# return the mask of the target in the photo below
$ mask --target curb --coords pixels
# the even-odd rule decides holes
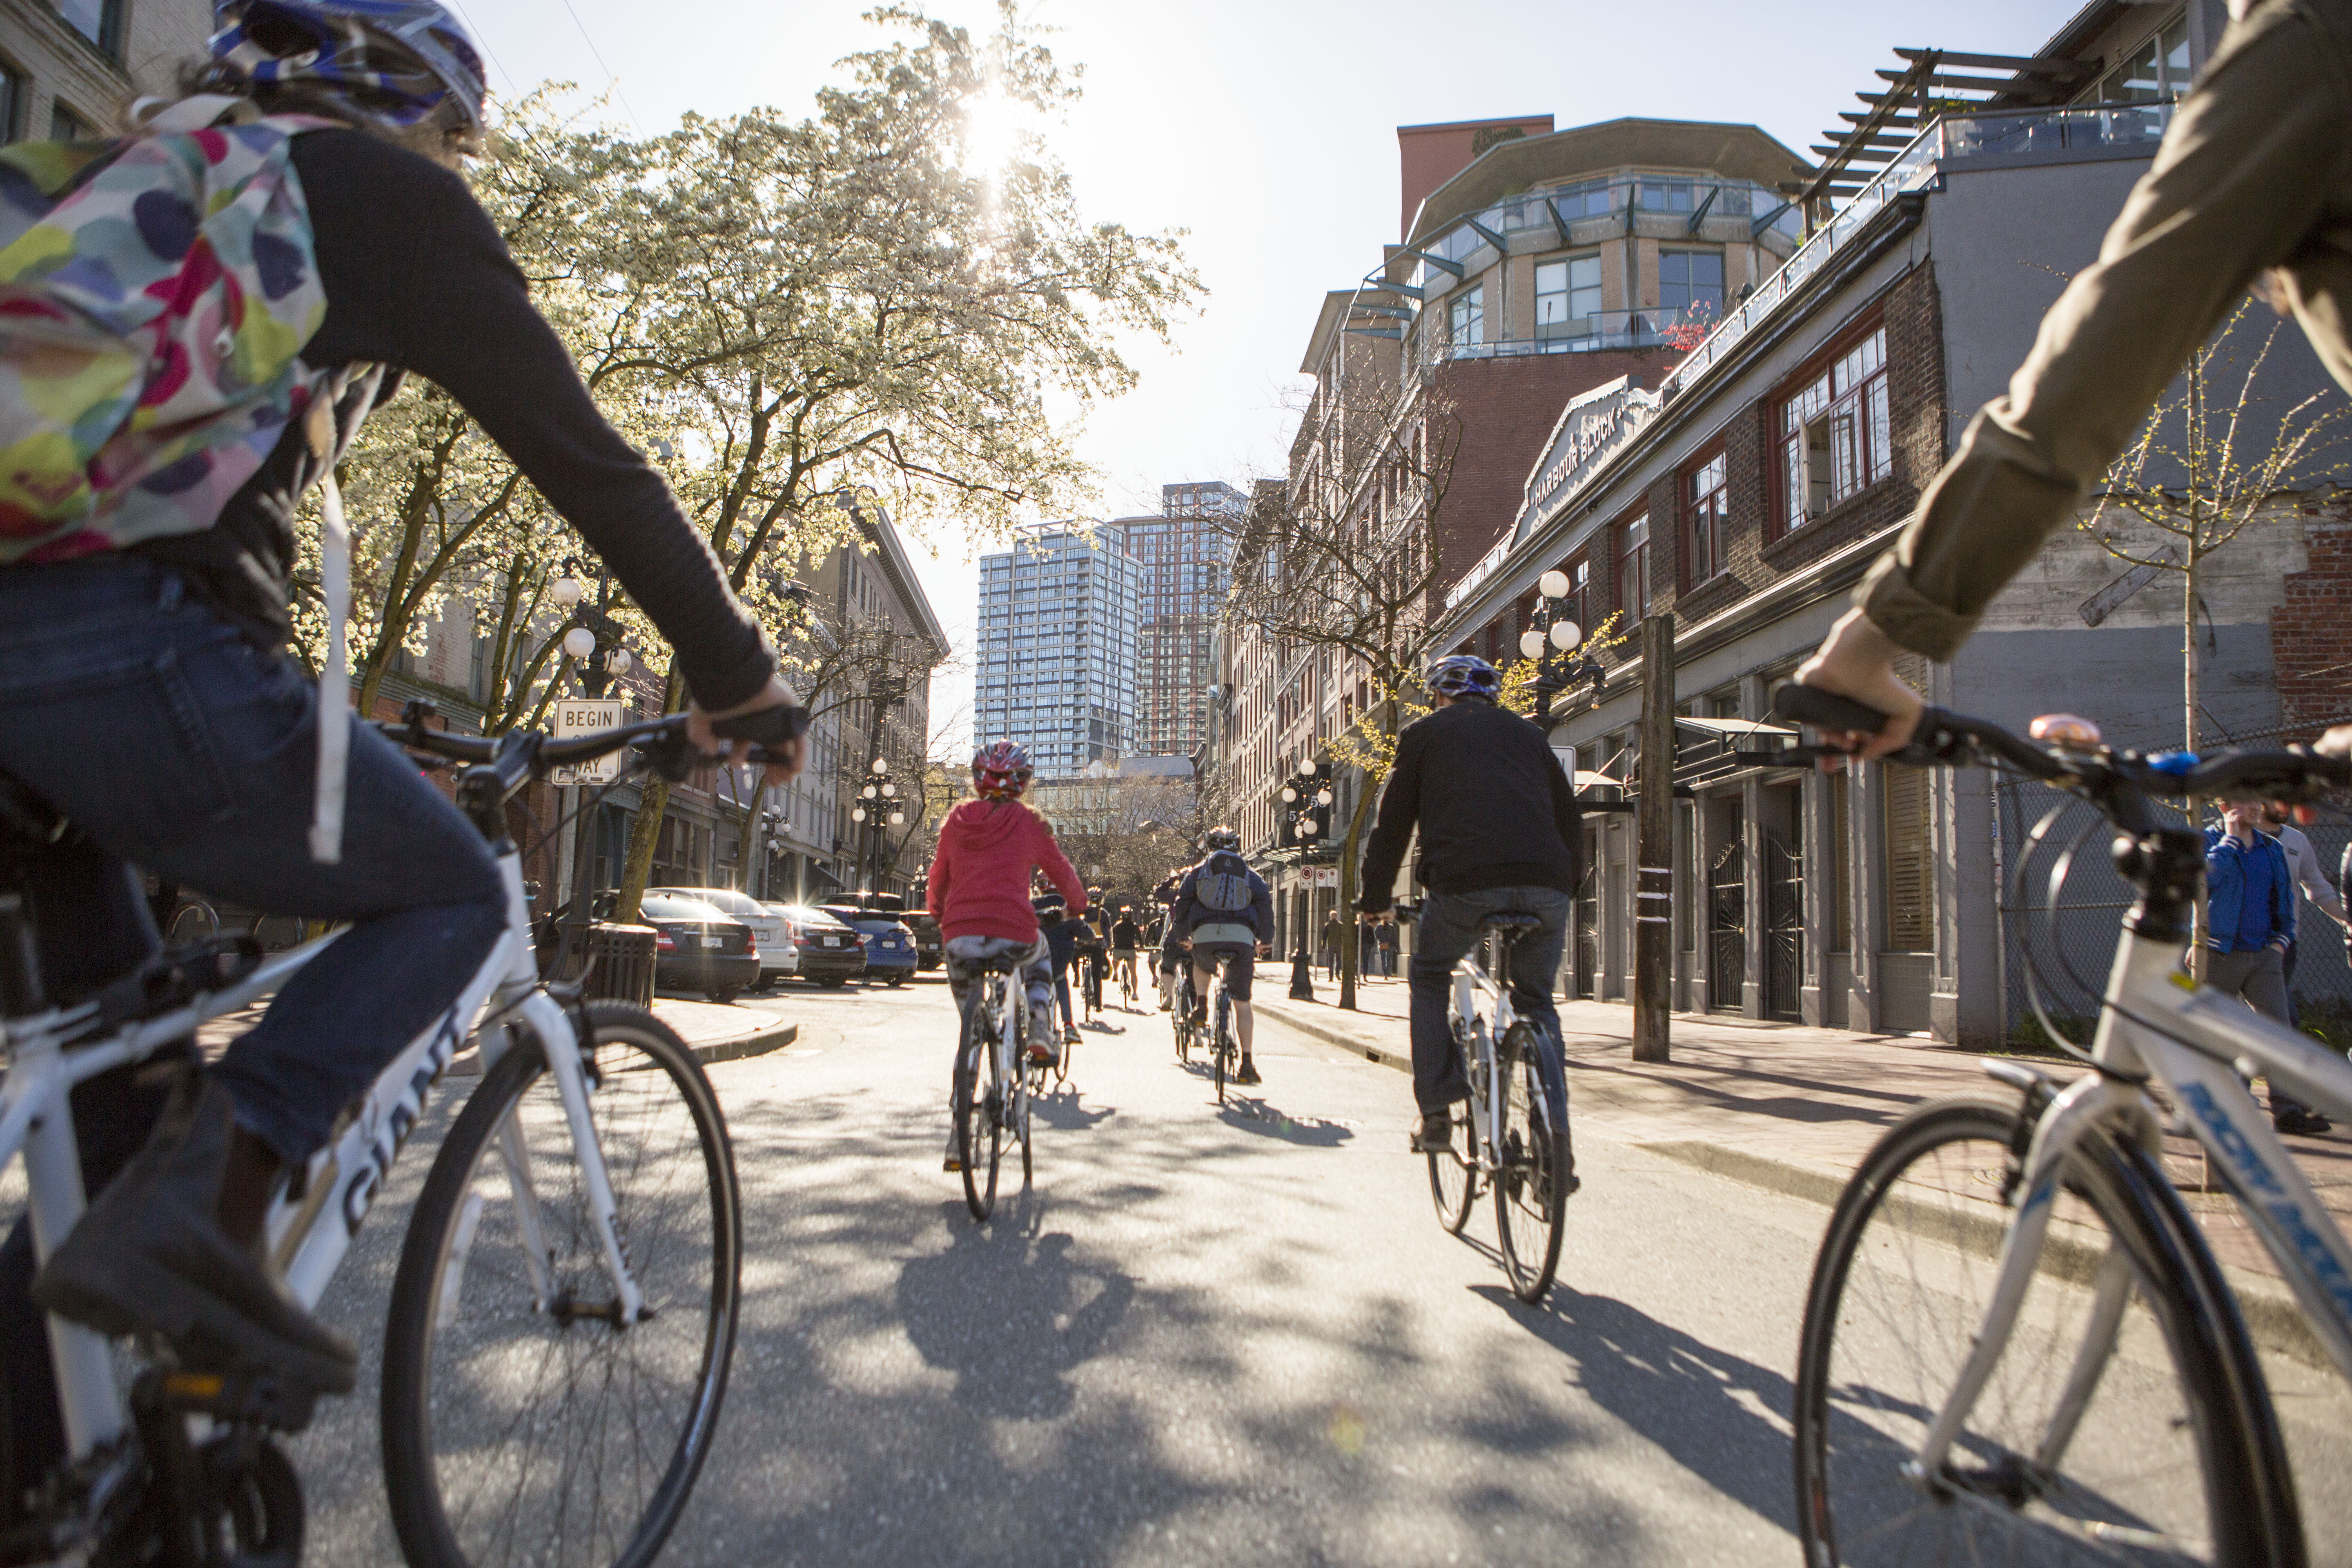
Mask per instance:
[[[699,1062],[706,1066],[765,1055],[790,1045],[796,1040],[798,1030],[797,1023],[786,1023],[730,1039],[709,1044],[694,1044],[689,1047]]]
[[[1693,1140],[1636,1143],[1635,1147],[1705,1172],[1832,1208],[1847,1186],[1847,1175],[1826,1169],[1811,1168],[1722,1144]],[[2225,1263],[2221,1266],[2255,1346],[2326,1370],[2336,1362],[2313,1333],[2299,1304],[2283,1281]],[[1284,1026],[1378,1064],[1411,1073],[1411,1058],[1361,1043],[1339,1027],[1260,1003],[1260,1010]],[[2053,1228],[2046,1241],[2038,1271],[2079,1285],[2090,1284],[2104,1256],[2101,1248]],[[1970,1252],[1990,1258],[1997,1257],[2007,1226],[1989,1215],[1965,1226],[1961,1244]],[[1936,1229],[1939,1239],[1950,1240],[1948,1215],[1938,1215]],[[1893,1210],[1900,1226],[1907,1216]]]

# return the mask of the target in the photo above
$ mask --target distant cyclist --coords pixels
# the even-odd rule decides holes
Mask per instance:
[[[1138,990],[1137,958],[1143,940],[1140,927],[1135,919],[1131,906],[1121,905],[1110,928],[1109,938],[1113,977],[1131,994]]]
[[[1108,941],[1101,920],[1100,889],[1090,887],[1087,890],[1087,908],[1085,914],[1071,921],[1074,936],[1074,960],[1077,969],[1083,1008],[1089,1021],[1102,1010],[1102,987],[1108,959]]]
[[[1061,893],[1050,891],[1033,899],[1032,903],[1049,950],[1055,997],[1063,1025],[1065,1044],[1075,1044],[1078,1037],[1073,1013],[1070,970],[1076,952],[1079,931],[1086,927],[1082,920],[1066,917],[1066,904]]]
[[[2352,7],[2343,0],[2231,0],[2232,22],[2105,238],[2096,262],[2073,275],[2005,393],[1977,414],[1898,540],[1857,587],[1852,608],[1797,678],[1889,714],[1879,734],[1832,737],[1874,758],[1906,744],[1922,711],[1922,700],[1894,673],[1894,659],[1906,649],[1948,663],[1969,637],[1988,605],[2098,482],[2164,387],[2252,287],[2293,314],[2337,384],[2352,391]],[[2352,753],[2352,724],[2323,738],[2322,752]]]
[[[12,447],[0,506],[0,768],[71,821],[85,846],[70,885],[35,892],[53,995],[80,998],[153,950],[157,933],[124,864],[278,915],[345,923],[340,938],[277,993],[264,1018],[167,1100],[111,1073],[73,1095],[93,1202],[30,1292],[43,1308],[118,1335],[167,1339],[199,1371],[268,1370],[311,1391],[349,1391],[354,1347],[299,1308],[268,1259],[268,1205],[410,1039],[447,1011],[492,951],[507,921],[499,874],[481,834],[374,730],[346,719],[343,832],[311,837],[321,778],[318,683],[285,653],[307,568],[297,521],[310,491],[408,372],[431,379],[512,458],[536,491],[608,563],[668,642],[693,700],[691,731],[715,750],[709,720],[792,701],[755,622],[661,477],[601,415],[494,224],[458,174],[484,131],[482,65],[464,29],[432,0],[226,0],[192,95],[136,110],[139,130],[81,170],[76,150],[10,147],[10,307],[21,314],[78,308],[49,303],[58,291],[158,313],[115,341],[152,355],[137,416],[78,473],[97,488],[83,510],[48,528],[22,501],[23,452]],[[10,1409],[6,1438],[19,1479],[62,1445],[40,1317],[26,1305],[30,1232],[22,1224],[0,1253],[0,1384]],[[0,353],[16,412],[33,389],[80,395],[20,348]],[[226,411],[165,430],[166,409]],[[146,473],[139,465],[187,442],[188,456]]]
[[[1413,1089],[1423,1122],[1412,1143],[1417,1152],[1445,1148],[1450,1139],[1448,1106],[1469,1096],[1461,1049],[1450,1027],[1450,980],[1454,968],[1475,943],[1483,917],[1506,910],[1536,914],[1545,926],[1522,940],[1511,967],[1513,1000],[1521,1016],[1559,1032],[1551,987],[1561,961],[1570,895],[1576,886],[1580,834],[1574,791],[1541,729],[1496,705],[1502,677],[1486,660],[1463,654],[1438,660],[1425,677],[1436,710],[1402,730],[1366,852],[1360,911],[1375,915],[1391,910],[1403,852],[1418,827],[1420,880],[1425,889],[1409,968]]]
[[[1044,818],[1021,801],[1034,773],[1024,748],[1003,739],[977,752],[971,765],[972,796],[955,806],[942,824],[929,883],[929,901],[940,924],[951,994],[960,1010],[983,964],[1017,954],[1029,1007],[1028,1055],[1051,1066],[1061,1058],[1053,1020],[1052,953],[1028,895],[1034,872],[1041,870],[1080,915],[1087,909],[1084,888]],[[960,1148],[951,1124],[945,1169],[960,1170]]]
[[[1171,1011],[1179,990],[1178,974],[1188,960],[1185,938],[1173,921],[1171,912],[1186,868],[1177,868],[1152,889],[1149,899],[1160,910],[1156,922],[1159,931],[1158,955],[1154,968],[1160,1011]]]
[[[1252,1056],[1254,1024],[1251,1004],[1255,960],[1270,947],[1273,927],[1271,895],[1266,883],[1239,854],[1240,837],[1234,828],[1220,826],[1203,837],[1203,859],[1182,875],[1169,923],[1189,945],[1195,983],[1194,1024],[1206,1022],[1205,1008],[1218,960],[1227,960],[1226,993],[1234,1008],[1235,1032],[1242,1055],[1234,1080],[1244,1085],[1261,1082]]]

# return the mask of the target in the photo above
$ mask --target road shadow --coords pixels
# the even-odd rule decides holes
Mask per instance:
[[[1239,1131],[1305,1147],[1335,1148],[1353,1139],[1354,1130],[1346,1124],[1319,1118],[1295,1119],[1261,1098],[1230,1094],[1219,1111],[1220,1119]]]
[[[1032,1235],[1017,1211],[1012,1225],[976,1226],[942,1205],[950,1224],[946,1250],[911,1259],[901,1268],[896,1296],[898,1321],[926,1363],[955,1373],[954,1399],[984,1416],[1021,1420],[1044,1420],[1066,1414],[1076,1397],[1066,1374],[1104,1350],[1133,1303],[1137,1287],[1131,1275],[1078,1258],[1069,1232]],[[1034,1203],[1011,1206],[1043,1215]]]
[[[1575,1360],[1577,1384],[1600,1405],[1663,1448],[1687,1470],[1769,1521],[1792,1531],[1795,1526],[1790,1424],[1794,1387],[1787,1376],[1708,1343],[1613,1298],[1580,1293],[1557,1281],[1543,1304],[1529,1308],[1499,1283],[1472,1287],[1540,1339]],[[1484,1435],[1484,1440],[1507,1451],[1530,1436],[1502,1427]]]
[[[1117,1114],[1116,1108],[1108,1105],[1097,1107],[1086,1104],[1078,1086],[1066,1084],[1032,1099],[1034,1119],[1046,1128],[1058,1131],[1086,1131],[1099,1126]]]

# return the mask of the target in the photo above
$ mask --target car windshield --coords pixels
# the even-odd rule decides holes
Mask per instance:
[[[832,929],[846,929],[842,922],[824,910],[807,906],[785,906],[783,912],[796,923],[814,928]]]
[[[758,903],[740,892],[723,889],[652,889],[665,898],[700,902],[736,917],[768,919],[766,912]]]
[[[646,918],[654,920],[710,921],[729,922],[733,918],[725,911],[701,900],[667,895],[647,895],[641,900],[641,911]]]

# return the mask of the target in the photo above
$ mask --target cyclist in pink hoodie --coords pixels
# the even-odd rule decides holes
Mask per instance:
[[[1019,952],[1030,1010],[1029,1055],[1049,1066],[1058,1059],[1058,1040],[1052,1023],[1052,980],[1049,952],[1030,899],[1033,870],[1042,870],[1065,897],[1069,916],[1082,915],[1087,909],[1085,886],[1055,842],[1048,823],[1020,799],[1034,772],[1024,747],[1002,739],[976,753],[972,763],[972,797],[956,805],[942,825],[929,882],[929,901],[941,929],[950,991],[961,1011],[982,963]],[[960,1153],[951,1124],[945,1169],[960,1170]]]

